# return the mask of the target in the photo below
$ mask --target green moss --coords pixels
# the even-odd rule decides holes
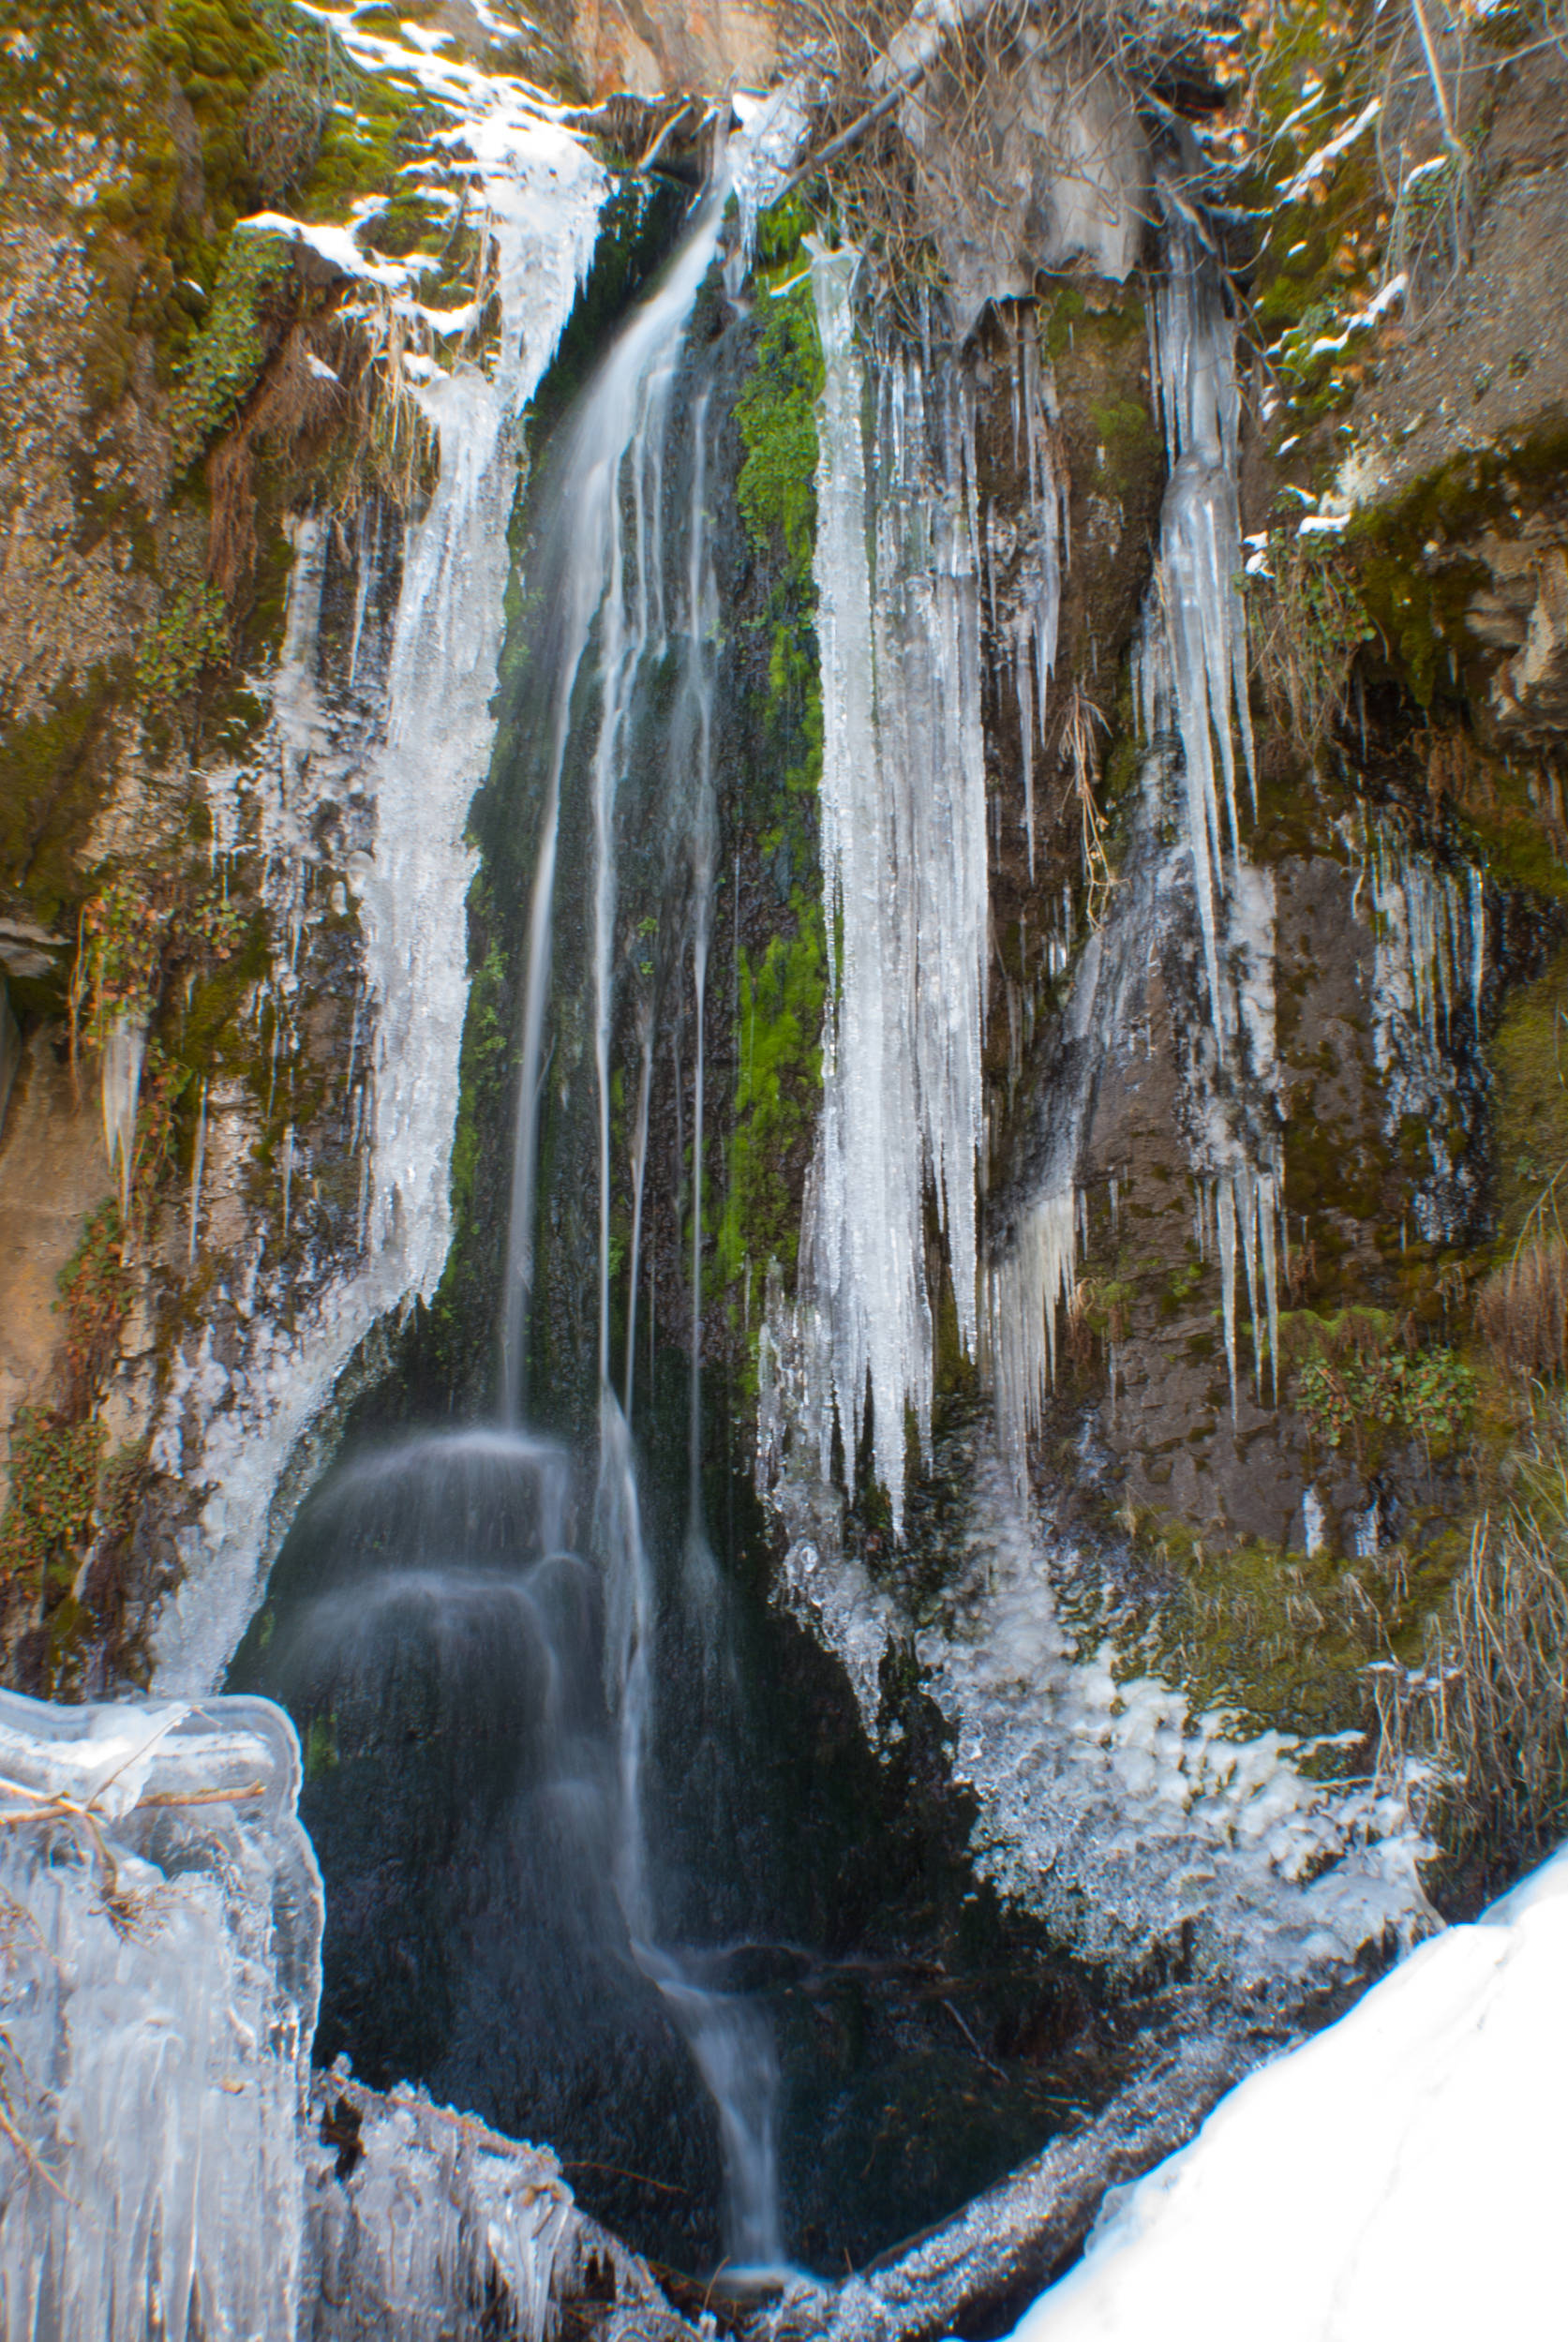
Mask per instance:
[[[450,1181],[455,1236],[451,1254],[455,1258],[471,1215],[475,1177],[479,1163],[481,1125],[510,1068],[511,1044],[501,1010],[506,990],[506,970],[499,941],[493,937],[471,981],[463,1037],[460,1068],[460,1103],[452,1153]],[[470,914],[484,911],[483,882],[478,881]]]
[[[1456,810],[1461,832],[1467,835],[1491,883],[1501,889],[1522,891],[1548,899],[1568,900],[1568,868],[1561,858],[1554,837],[1531,797],[1527,775],[1493,759],[1487,762],[1482,784],[1465,789],[1462,804]]]
[[[771,938],[758,966],[742,953],[739,974],[739,1058],[728,1186],[715,1252],[716,1272],[726,1284],[741,1277],[748,1257],[760,1272],[772,1258],[793,1273],[799,1231],[799,1156],[814,1127],[820,1093],[820,1045],[826,978],[821,907],[797,888],[790,898],[797,932]]]
[[[112,711],[124,690],[124,673],[107,665],[94,668],[79,690],[59,692],[50,712],[12,728],[0,742],[0,874],[46,926],[72,917],[84,888],[80,859],[109,787]]]
[[[163,709],[193,689],[203,669],[227,659],[230,635],[229,613],[223,595],[216,586],[202,583],[180,589],[169,599],[143,635],[137,655],[136,680],[139,696],[153,709]]]
[[[324,1774],[336,1767],[340,1760],[336,1733],[336,1718],[331,1712],[313,1716],[309,1723],[303,1753],[305,1777],[307,1782],[318,1782]]]
[[[202,160],[209,216],[220,234],[261,195],[245,142],[245,116],[250,95],[258,83],[281,64],[281,50],[263,11],[253,0],[169,0],[149,46],[172,73],[194,114],[202,136]]]
[[[1395,1604],[1389,1586],[1324,1555],[1309,1558],[1249,1541],[1227,1551],[1200,1539],[1177,1518],[1157,1515],[1141,1524],[1139,1544],[1166,1579],[1167,1592],[1145,1614],[1141,1630],[1122,1642],[1114,1668],[1119,1679],[1148,1672],[1182,1688],[1193,1714],[1220,1713],[1233,1736],[1249,1738],[1265,1729],[1314,1736],[1357,1729],[1367,1722],[1366,1665],[1388,1656],[1391,1636],[1414,1655],[1419,1633],[1411,1604]]]
[[[757,859],[773,883],[781,917],[765,945],[739,952],[737,1064],[725,1192],[714,1249],[714,1277],[732,1288],[752,1272],[757,1285],[773,1260],[792,1275],[798,1247],[800,1186],[821,1095],[820,1053],[828,971],[814,828],[822,762],[822,714],[814,632],[816,404],[825,377],[811,288],[799,280],[764,302],[753,365],[735,407],[745,454],[737,482],[737,505],[768,583],[766,686],[754,719],[763,748],[745,811]],[[789,201],[764,216],[758,239],[763,279],[799,276],[805,259],[799,241],[808,218],[802,205]]]
[[[1103,448],[1106,492],[1118,497],[1145,473],[1152,459],[1158,456],[1161,441],[1154,421],[1142,400],[1124,397],[1092,402],[1089,411]]]
[[[8,1499],[0,1529],[0,1577],[34,1594],[68,1588],[92,1539],[103,1433],[96,1420],[71,1421],[53,1411],[24,1409],[18,1413],[11,1430]]]
[[[1511,995],[1488,1051],[1496,1082],[1493,1158],[1500,1244],[1510,1250],[1535,1215],[1544,1215],[1549,1224],[1568,1224],[1568,953],[1561,954],[1544,977]]]
[[[736,403],[736,412],[746,455],[737,481],[737,505],[755,546],[765,551],[781,543],[792,569],[809,566],[815,522],[816,402],[824,382],[823,361],[810,284],[800,283],[769,304],[753,369]]]

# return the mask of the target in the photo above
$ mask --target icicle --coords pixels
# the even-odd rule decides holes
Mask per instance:
[[[1234,1193],[1230,1181],[1222,1179],[1217,1183],[1215,1201],[1218,1255],[1221,1277],[1223,1323],[1232,1424],[1237,1420],[1236,1335],[1235,1331],[1235,1264],[1236,1212]]]
[[[206,1147],[208,1096],[208,1080],[203,1078],[200,1098],[198,1122],[194,1148],[188,1208],[187,1270],[194,1271],[198,1248],[202,1190]]]
[[[295,1147],[294,1126],[291,1123],[286,1127],[283,1145],[282,1240],[287,1243],[291,1225],[291,1190]]]
[[[105,1037],[100,1069],[102,1118],[106,1152],[111,1168],[119,1173],[122,1216],[128,1218],[139,1095],[146,1040],[146,1029],[142,1022],[122,1017],[114,1019]]]
[[[1223,873],[1226,830],[1232,857],[1240,855],[1232,724],[1238,734],[1256,814],[1254,755],[1247,694],[1246,615],[1236,580],[1242,568],[1235,469],[1239,397],[1234,374],[1232,325],[1226,317],[1217,270],[1185,224],[1170,235],[1171,263],[1157,291],[1156,361],[1171,469],[1161,522],[1160,585],[1169,674],[1182,743],[1186,816],[1217,1047],[1223,1061],[1231,1017],[1219,968],[1219,937],[1225,894]],[[1140,680],[1146,733],[1153,737],[1154,687],[1145,649]]]
[[[980,553],[971,390],[947,359],[927,369],[909,352],[882,352],[874,448],[863,444],[861,365],[855,347],[850,289],[858,255],[815,249],[812,271],[827,373],[819,421],[817,574],[825,722],[822,846],[829,969],[822,1118],[803,1219],[798,1337],[803,1358],[802,1405],[827,1454],[836,1411],[849,1456],[859,1446],[868,1388],[873,1404],[874,1465],[902,1535],[906,1411],[929,1448],[933,1359],[922,1216],[928,1181],[947,1236],[962,1339],[972,1355],[978,1339],[977,1162],[982,1129],[982,1046],[989,919],[984,747],[980,708]],[[868,506],[874,542],[875,596],[868,550]]]
[[[1008,1251],[993,1264],[988,1278],[989,1350],[998,1421],[1012,1469],[1022,1483],[1025,1468],[1025,1441],[1038,1427],[1056,1373],[1056,1314],[1058,1305],[1070,1306],[1075,1281],[1080,1193],[1071,1186],[1038,1199],[1027,1211]]]

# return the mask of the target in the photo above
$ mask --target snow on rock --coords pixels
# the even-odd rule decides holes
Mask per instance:
[[[322,1896],[315,1859],[296,1814],[299,1747],[288,1717],[263,1699],[55,1707],[0,1692],[0,2332],[139,2342],[154,2332],[172,2342],[292,2342],[300,2285],[303,2202],[297,2136],[320,1990]]]
[[[1561,1853],[1472,1926],[1456,1927],[1423,1946],[1333,2027],[1251,2077],[1218,2104],[1193,2143],[1107,2203],[1084,2262],[1034,2305],[1016,2331],[1021,2342],[1389,2342],[1389,2337],[1539,2336],[1561,2330],[1560,2110],[1568,2092],[1568,1853]]]

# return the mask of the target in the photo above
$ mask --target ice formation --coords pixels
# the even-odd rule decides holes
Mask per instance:
[[[307,2179],[304,2342],[356,2342],[373,2333],[379,2342],[425,2342],[431,2335],[481,2331],[518,2342],[542,2342],[560,2316],[554,2293],[579,2217],[553,2156],[500,2138],[474,2118],[434,2107],[426,2096],[404,2087],[388,2099],[375,2099],[336,2073],[318,2084],[319,2111],[325,2118],[340,2105],[352,2110],[353,2165],[336,2184],[335,2148],[313,2136],[303,2142]]]
[[[1196,924],[1202,973],[1179,1036],[1185,1134],[1199,1197],[1204,1257],[1218,1261],[1232,1413],[1238,1405],[1239,1263],[1250,1315],[1255,1391],[1274,1395],[1279,1252],[1284,1224],[1274,1011],[1275,893],[1272,873],[1250,864],[1242,847],[1237,766],[1251,787],[1253,767],[1235,474],[1238,404],[1232,338],[1216,270],[1178,214],[1168,232],[1168,268],[1157,292],[1150,325],[1171,469],[1153,603],[1134,655],[1134,696],[1147,750],[1133,837],[1103,931],[1085,943],[1064,1014],[1056,1073],[1026,1197],[996,1208],[985,1276],[987,1344],[1001,1438],[1022,1486],[1028,1442],[1055,1374],[1056,1309],[1070,1305],[1076,1284],[1083,1149],[1099,1070],[1145,1021],[1142,990],[1149,962],[1177,929],[1184,892]],[[1162,855],[1157,837],[1172,798],[1179,846]]]
[[[1178,224],[1168,235],[1168,265],[1157,290],[1150,325],[1171,471],[1162,514],[1157,589],[1165,632],[1166,672],[1180,728],[1186,819],[1216,1041],[1223,1057],[1232,1007],[1219,966],[1226,846],[1239,862],[1235,738],[1239,738],[1247,782],[1253,785],[1253,744],[1248,707],[1246,623],[1237,579],[1242,570],[1236,480],[1236,440],[1239,402],[1233,362],[1233,327],[1225,313],[1217,272],[1187,227]],[[1220,783],[1226,820],[1220,818]]]
[[[1053,391],[1041,367],[1038,336],[1031,324],[1015,321],[1012,418],[1015,462],[1021,462],[1026,487],[1020,526],[1026,540],[1020,550],[1015,609],[1008,625],[1023,755],[1025,830],[1031,881],[1036,868],[1035,755],[1046,744],[1048,692],[1056,658],[1064,559],[1068,537],[1068,487],[1057,472],[1051,434]],[[995,626],[994,587],[997,528],[993,506],[988,502],[986,517],[986,563],[992,623]]]
[[[1132,2342],[1157,2332],[1172,2342],[1247,2342],[1263,2331],[1279,2342],[1381,2342],[1388,2335],[1544,2335],[1561,2325],[1559,2119],[1568,2078],[1568,2023],[1561,1986],[1568,1950],[1568,1858],[1561,1853],[1471,1926],[1450,1928],[1374,1986],[1339,2022],[1249,2078],[1219,2102],[1195,2141],[1136,2185],[1111,2194],[1083,2262],[1032,2307],[1017,2329],[1018,2342]]]
[[[948,1241],[961,1338],[973,1353],[977,1333],[976,1161],[980,1140],[988,902],[984,749],[980,704],[980,585],[971,390],[956,365],[888,351],[878,370],[875,431],[869,457],[860,419],[865,378],[855,343],[851,292],[858,254],[817,249],[812,275],[827,375],[819,419],[817,574],[824,714],[824,770],[820,795],[829,1004],[824,1022],[824,1104],[803,1214],[799,1282],[791,1326],[774,1325],[769,1338],[801,1362],[799,1432],[828,1474],[835,1417],[853,1457],[870,1400],[874,1469],[902,1532],[906,1414],[929,1444],[933,1346],[922,1216],[928,1186],[935,1191]]]
[[[134,1161],[137,1112],[146,1037],[144,1022],[121,1016],[114,1019],[104,1037],[100,1071],[102,1118],[107,1159],[120,1180],[122,1211],[127,1214]]]
[[[1390,1929],[1408,1937],[1428,1922],[1415,1866],[1424,1845],[1411,1828],[1402,1796],[1369,1781],[1314,1778],[1307,1763],[1317,1746],[1272,1730],[1246,1737],[1229,1710],[1195,1712],[1186,1693],[1117,1651],[1114,1611],[1089,1644],[1061,1613],[1068,1589],[1076,1610],[1096,1580],[1094,1557],[1042,1525],[1020,1500],[1010,1463],[995,1449],[975,1459],[970,1495],[951,1540],[956,1557],[941,1623],[922,1625],[797,1519],[784,1572],[799,1580],[792,1604],[851,1672],[869,1733],[876,1735],[879,1665],[889,1648],[912,1642],[925,1686],[954,1736],[953,1775],[978,1801],[971,1841],[978,1867],[1011,1902],[1036,1913],[1090,1957],[1135,1966],[1155,1944],[1185,1935],[1198,1964],[1261,1990],[1291,1991],[1305,1974],[1343,1962]]]
[[[1236,393],[1231,324],[1211,263],[1177,223],[1156,321],[1157,366],[1172,464],[1156,585],[1134,676],[1146,748],[1130,835],[1105,919],[1082,941],[1020,1174],[992,1193],[981,1296],[983,1356],[994,1396],[998,1445],[977,1464],[950,1619],[921,1628],[844,1553],[829,1474],[821,1381],[838,1364],[831,1318],[770,1303],[759,1355],[759,1470],[787,1530],[782,1596],[841,1655],[874,1738],[887,1652],[913,1639],[924,1680],[956,1737],[955,1772],[978,1797],[977,1857],[998,1886],[1098,1954],[1130,1961],[1184,1928],[1225,1971],[1267,1984],[1351,1956],[1366,1938],[1421,1924],[1424,1910],[1403,1805],[1363,1783],[1314,1777],[1313,1752],[1277,1733],[1248,1738],[1233,1716],[1194,1712],[1185,1691],[1115,1654],[1113,1614],[1102,1648],[1081,1650],[1057,1616],[1058,1588],[1094,1584],[1094,1559],[1061,1543],[1037,1517],[1028,1491],[1027,1451],[1054,1376],[1059,1312],[1075,1299],[1095,1101],[1113,1068],[1136,1083],[1136,1063],[1153,1045],[1150,972],[1162,971],[1201,1257],[1217,1268],[1232,1409],[1241,1401],[1243,1318],[1250,1318],[1250,1382],[1261,1405],[1273,1399],[1283,1221],[1274,985],[1277,917],[1273,875],[1246,858],[1242,794],[1251,769],[1243,611],[1234,586]],[[868,589],[853,538],[829,557],[835,492],[825,451],[821,491],[825,678],[835,636]],[[874,738],[876,710],[853,694],[867,667],[851,641],[849,684],[824,692],[847,738]],[[824,346],[838,344],[845,413],[859,411],[845,320],[825,305]],[[821,1150],[806,1231],[826,1253],[833,1228]],[[823,443],[855,450],[829,381]],[[866,1083],[880,1112],[899,1100],[889,1085]],[[852,1226],[853,1194],[841,1183],[839,1227]],[[803,1295],[835,1290],[818,1270]],[[829,1055],[829,1098],[841,1078]]]
[[[272,690],[274,718],[257,770],[211,776],[218,846],[256,843],[269,861],[269,899],[287,955],[274,980],[273,1049],[286,1024],[315,796],[364,807],[365,847],[354,859],[365,930],[364,995],[357,1025],[352,1144],[361,1152],[360,1259],[292,1296],[291,1324],[271,1315],[256,1290],[260,1255],[240,1305],[247,1338],[237,1368],[222,1364],[205,1336],[180,1357],[155,1443],[155,1461],[209,1490],[198,1523],[181,1535],[184,1579],[156,1620],[152,1640],[160,1688],[196,1694],[221,1678],[294,1499],[284,1470],[356,1348],[384,1314],[435,1289],[449,1240],[448,1166],[456,1109],[458,1048],[467,998],[465,899],[474,862],[464,834],[469,801],[488,763],[509,560],[508,529],[518,479],[518,422],[553,353],[590,261],[606,182],[601,168],[529,87],[381,42],[344,19],[334,21],[362,61],[416,74],[457,117],[444,136],[454,172],[469,179],[489,238],[500,314],[499,343],[486,363],[424,361],[414,388],[441,443],[440,483],[428,510],[402,537],[400,590],[382,677],[365,651],[365,604],[389,559],[377,531],[361,538],[363,597],[347,674],[329,692],[318,638],[321,535],[310,520],[299,524],[284,652]],[[371,297],[403,303],[410,330],[422,324],[408,293],[375,285]]]
[[[1374,962],[1371,1005],[1374,1057],[1385,1096],[1385,1126],[1392,1138],[1408,1118],[1422,1126],[1430,1158],[1430,1174],[1415,1188],[1414,1212],[1424,1239],[1441,1244],[1459,1237],[1474,1202],[1473,1173],[1449,1151],[1458,1067],[1479,1048],[1486,961],[1486,912],[1482,874],[1474,866],[1443,869],[1417,848],[1397,818],[1376,815],[1362,824],[1357,897],[1366,889],[1372,916]]]
[[[287,1716],[261,1699],[56,1708],[0,1692],[0,1895],[7,1908],[0,1972],[0,2045],[6,2116],[0,2145],[0,2327],[9,2335],[90,2335],[97,2341],[293,2342],[300,2290],[303,2203],[298,2141],[320,1988],[321,1883],[310,1846],[295,1816],[300,1752]]]

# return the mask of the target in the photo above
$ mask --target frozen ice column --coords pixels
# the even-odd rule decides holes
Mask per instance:
[[[299,2136],[321,1983],[321,1883],[297,1812],[300,1750],[289,1718],[261,1698],[55,1707],[0,1692],[0,2051],[5,2096],[0,2125],[0,2332],[137,2342],[155,2333],[172,2342],[294,2342],[304,2210]]]

